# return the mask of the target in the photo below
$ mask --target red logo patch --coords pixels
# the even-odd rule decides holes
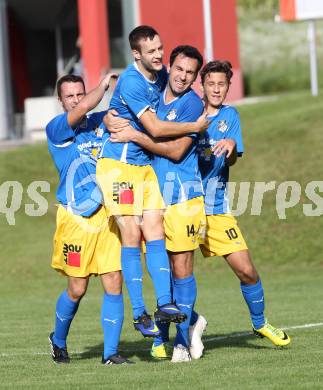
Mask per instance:
[[[80,263],[81,257],[80,253],[76,252],[69,252],[67,256],[67,265],[75,267],[80,267]]]
[[[119,204],[132,204],[134,203],[134,199],[133,184],[129,182],[114,182],[113,185],[113,201]]]
[[[129,189],[123,189],[125,190],[120,190],[120,199],[119,203],[122,204],[133,204],[134,202],[134,195],[133,190]]]

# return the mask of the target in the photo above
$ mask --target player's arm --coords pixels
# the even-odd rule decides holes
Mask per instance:
[[[105,76],[97,87],[92,90],[86,95],[82,99],[72,110],[68,112],[67,117],[67,121],[69,125],[73,128],[77,126],[85,115],[99,104],[108,88],[111,78],[116,78],[119,76],[114,73],[110,73]]]
[[[131,141],[136,143],[145,149],[153,153],[170,159],[175,161],[179,161],[186,153],[192,144],[193,140],[191,137],[185,136],[174,139],[156,139],[149,136],[141,132],[137,131],[130,126],[128,128],[116,133],[112,133],[110,139],[111,142],[127,142]]]
[[[123,79],[120,85],[120,96],[131,112],[136,116],[148,133],[154,137],[176,137],[193,133],[198,133],[205,130],[208,126],[209,122],[206,116],[206,113],[201,115],[196,121],[189,121],[180,123],[167,121],[163,121],[159,120],[151,104],[151,99],[147,91],[147,87],[145,83],[141,78],[133,77],[128,77],[127,79]],[[115,130],[111,125],[107,128],[112,134]]]
[[[197,133],[205,131],[209,125],[209,121],[207,119],[207,115],[203,114],[198,118],[196,122],[186,122],[180,123],[176,122],[164,121],[159,120],[156,114],[148,109],[140,116],[140,120],[146,130],[155,138],[160,137],[176,137],[186,135],[190,133]]]
[[[147,131],[155,138],[162,137],[178,137],[197,132],[205,131],[208,126],[209,122],[206,118],[206,114],[203,113],[197,120],[196,122],[184,122],[180,123],[176,122],[160,121],[155,113],[147,109],[140,117],[141,122]],[[117,133],[127,128],[129,120],[119,117],[116,110],[110,110],[104,118],[104,122],[110,133]]]

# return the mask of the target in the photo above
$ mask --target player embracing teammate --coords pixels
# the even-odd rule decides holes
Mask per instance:
[[[129,39],[135,62],[121,75],[110,104],[110,112],[98,129],[106,130],[97,166],[97,179],[103,194],[105,215],[117,223],[121,235],[120,254],[123,277],[128,291],[133,312],[134,326],[145,337],[154,337],[151,353],[154,358],[168,358],[169,322],[176,322],[177,330],[172,357],[172,362],[185,362],[202,357],[204,347],[201,338],[207,324],[205,318],[194,311],[197,291],[193,270],[193,255],[199,244],[201,230],[205,227],[205,236],[200,248],[204,256],[223,256],[241,282],[241,291],[248,306],[255,335],[268,338],[276,345],[285,346],[291,341],[285,332],[270,325],[264,318],[264,294],[260,278],[251,260],[247,247],[227,202],[227,184],[229,176],[229,168],[243,152],[239,115],[234,108],[223,104],[230,86],[232,74],[231,66],[229,62],[213,61],[205,65],[200,74],[204,91],[204,99],[207,116],[203,113],[202,101],[191,88],[203,63],[202,57],[196,48],[186,45],[175,48],[170,57],[169,76],[163,65],[163,47],[158,33],[150,26],[139,26],[130,33]],[[142,293],[141,241],[143,236],[146,244],[146,265],[153,282],[157,303],[154,322],[147,310]],[[130,362],[116,353],[121,329],[121,325],[113,340],[113,348],[106,342],[102,363],[107,364],[122,364]],[[116,306],[122,326],[123,307],[119,277],[116,290],[105,289],[106,308]],[[51,336],[50,341],[53,349],[66,355],[66,338],[69,326],[65,332],[65,341],[60,341],[55,332]],[[79,300],[86,290],[89,273],[70,313],[66,315],[70,324],[76,312]],[[74,136],[69,128],[69,138],[62,137],[56,147],[58,153]],[[110,322],[103,316],[102,324],[107,341],[112,328],[104,327],[104,321]],[[80,129],[86,111],[74,122]],[[70,304],[64,294],[64,307]],[[67,125],[73,128],[74,124],[69,120]],[[57,135],[61,134],[56,126]],[[115,266],[117,272],[121,266]]]

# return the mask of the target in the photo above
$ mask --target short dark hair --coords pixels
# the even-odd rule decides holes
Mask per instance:
[[[170,58],[169,63],[171,67],[176,58],[179,54],[182,54],[190,58],[196,59],[198,63],[197,73],[199,72],[203,64],[203,58],[201,54],[198,49],[189,45],[180,45],[173,49],[173,50],[170,55]]]
[[[146,40],[149,38],[151,41],[157,35],[159,35],[157,31],[153,28],[149,26],[145,25],[141,25],[132,30],[129,35],[129,40],[130,46],[132,50],[136,50],[140,52],[140,48],[139,41],[143,39]]]
[[[203,68],[200,73],[202,84],[204,84],[205,79],[208,74],[217,72],[218,73],[225,73],[226,77],[227,80],[229,84],[231,83],[231,79],[233,75],[232,66],[230,62],[226,61],[215,60],[207,63]]]
[[[85,84],[83,78],[77,75],[73,75],[73,74],[71,75],[66,75],[59,78],[56,84],[56,88],[58,97],[61,98],[61,87],[64,82],[71,82],[75,83],[79,82],[83,84],[84,89],[85,91]]]

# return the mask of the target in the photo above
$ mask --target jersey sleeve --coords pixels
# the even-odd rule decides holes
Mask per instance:
[[[104,116],[106,115],[107,111],[107,110],[104,111],[96,112],[89,115],[89,118],[94,121],[94,123],[98,126],[100,126],[102,124]]]
[[[178,122],[194,122],[200,117],[203,112],[204,108],[203,104],[200,98],[196,97],[196,99],[187,99],[185,103],[181,108],[181,110],[176,120]],[[191,138],[195,139],[198,137],[198,133],[191,133],[187,135],[191,137]]]
[[[120,95],[122,99],[137,118],[139,118],[151,105],[148,95],[147,91],[147,87],[143,79],[133,76],[128,76],[122,83],[120,87]]]
[[[48,123],[46,127],[46,133],[48,138],[53,144],[57,144],[61,145],[75,137],[74,129],[73,131],[72,127],[68,124],[67,117],[67,113],[62,114],[57,116]]]
[[[228,130],[226,134],[226,138],[230,138],[235,140],[236,144],[237,152],[238,156],[241,156],[243,154],[244,150],[240,120],[240,117],[238,112],[234,109],[232,112],[232,120],[230,124],[230,128]]]

